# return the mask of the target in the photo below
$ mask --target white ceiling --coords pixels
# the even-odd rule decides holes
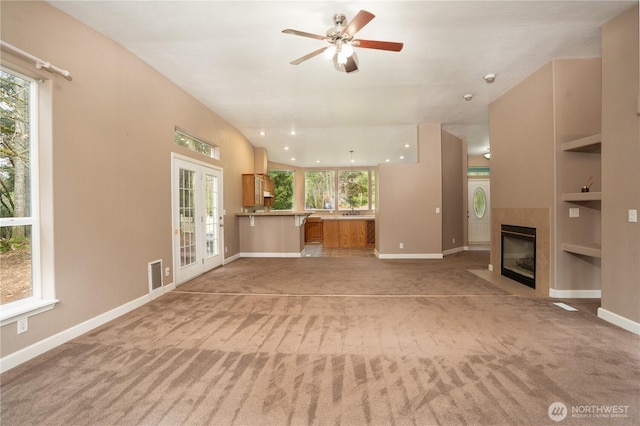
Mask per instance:
[[[375,165],[382,162],[416,161],[417,123],[442,123],[444,129],[468,142],[469,154],[479,154],[488,148],[488,104],[553,58],[600,56],[600,26],[638,1],[252,1],[51,1],[53,5],[121,44],[238,128],[254,146],[267,148],[269,160],[304,167],[349,166],[352,152],[355,165]],[[349,21],[362,8],[377,16],[357,34],[356,38],[403,42],[405,47],[400,53],[358,48],[359,71],[351,74],[340,73],[321,54],[295,67],[288,62],[324,46],[327,42],[281,33],[287,28],[323,35],[333,24],[333,14],[344,13]],[[486,84],[482,77],[489,72],[498,74],[494,84]],[[469,92],[475,96],[469,103],[462,97]]]

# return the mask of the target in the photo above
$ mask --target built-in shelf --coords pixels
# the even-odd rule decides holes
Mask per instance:
[[[562,243],[562,250],[566,252],[597,258],[601,258],[601,247],[599,243],[576,244],[568,243]]]
[[[600,201],[602,197],[602,192],[577,192],[575,193],[562,193],[562,201],[575,202],[599,201]]]
[[[601,153],[601,141],[602,139],[601,134],[597,134],[586,137],[568,142],[562,144],[562,150],[565,151],[579,152],[594,153]]]

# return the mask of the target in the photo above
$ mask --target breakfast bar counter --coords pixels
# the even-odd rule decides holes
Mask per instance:
[[[286,212],[279,211],[275,212],[251,212],[235,214],[239,219],[240,247],[240,257],[302,257],[304,250],[304,223],[311,212]]]

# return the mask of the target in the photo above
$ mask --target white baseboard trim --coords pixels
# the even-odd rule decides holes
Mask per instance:
[[[225,265],[230,263],[236,260],[240,259],[241,256],[240,253],[238,253],[234,255],[223,259],[223,265]]]
[[[382,254],[378,253],[377,256],[381,259],[443,259],[443,253],[438,253],[428,254],[430,253],[423,254],[419,253],[415,254]]]
[[[465,247],[467,248],[464,249],[471,251],[490,251],[491,247],[490,248],[490,244],[471,244]]]
[[[631,320],[621,316],[617,314],[600,307],[597,312],[598,317],[606,321],[624,329],[633,333],[640,336],[640,323]]]
[[[151,301],[151,296],[147,294],[141,297],[72,327],[35,343],[27,347],[5,356],[0,361],[0,373],[7,371],[46,352],[98,327],[143,305]]]
[[[304,251],[299,253],[294,252],[292,253],[280,253],[258,252],[241,252],[239,257],[260,258],[299,258],[303,256]]]
[[[448,256],[446,255],[454,254],[460,252],[465,251],[465,247],[456,247],[458,248],[454,248],[443,251],[443,256]]]
[[[549,296],[552,298],[601,298],[601,290],[563,290],[549,289]]]

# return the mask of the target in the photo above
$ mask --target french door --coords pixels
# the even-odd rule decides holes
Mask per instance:
[[[222,264],[223,257],[222,170],[217,168],[179,158],[175,156],[172,159],[172,203],[173,225],[173,250],[175,281],[177,285],[197,276]]]

